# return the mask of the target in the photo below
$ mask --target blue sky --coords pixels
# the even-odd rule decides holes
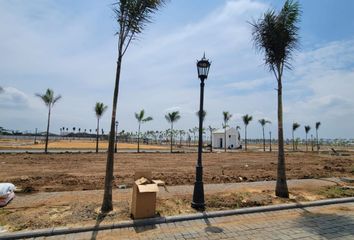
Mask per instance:
[[[270,8],[280,8],[284,1],[240,0],[172,0],[154,18],[154,22],[148,25],[146,30],[130,47],[124,59],[118,109],[118,118],[121,130],[136,131],[137,126],[134,113],[144,108],[147,114],[153,117],[154,121],[144,124],[143,130],[166,130],[169,126],[163,115],[168,111],[179,110],[183,116],[175,126],[178,130],[196,127],[198,119],[195,114],[199,105],[199,81],[197,77],[195,63],[205,50],[212,63],[205,91],[206,126],[221,127],[222,111],[229,111],[234,115],[230,125],[243,127],[241,116],[246,113],[253,115],[254,120],[248,127],[249,137],[261,137],[261,129],[257,119],[266,118],[274,122],[268,127],[272,132],[276,132],[276,104],[275,79],[262,64],[262,55],[256,53],[251,40],[251,28],[247,21],[259,18],[264,11]],[[63,97],[53,109],[51,131],[58,132],[60,127],[94,129],[96,121],[93,109],[95,102],[102,101],[110,107],[101,120],[103,128],[108,129],[111,110],[117,46],[114,34],[117,29],[110,5],[113,1],[63,0],[59,1],[39,0],[26,1],[16,0],[2,0],[0,4],[0,85],[5,90],[0,96],[0,126],[10,129],[26,130],[45,129],[47,109],[34,94],[43,92],[49,87]],[[300,25],[301,48],[294,56],[293,71],[286,71],[284,78],[284,124],[286,138],[291,136],[291,123],[297,120],[302,126],[296,134],[300,137],[304,136],[303,125],[311,125],[313,129],[316,121],[322,121],[320,136],[328,138],[353,138],[354,128],[354,21],[351,11],[354,7],[354,2],[350,0],[307,0],[300,2],[303,12]]]

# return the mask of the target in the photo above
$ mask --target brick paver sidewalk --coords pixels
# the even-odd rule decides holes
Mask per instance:
[[[60,236],[45,238],[35,238],[38,239],[136,239],[154,239],[152,240],[170,239],[272,239],[354,239],[354,203],[346,203],[344,204],[336,204],[318,207],[312,207],[261,213],[256,213],[215,218],[208,218],[196,220],[142,227],[132,228],[117,229]]]

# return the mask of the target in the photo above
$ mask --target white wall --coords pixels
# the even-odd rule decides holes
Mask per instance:
[[[229,148],[234,149],[239,147],[240,145],[240,143],[238,139],[239,135],[239,132],[235,130],[237,129],[231,128],[232,129],[228,129],[226,135],[226,148]],[[225,134],[220,132],[221,131],[216,131],[218,132],[214,132],[212,136],[212,144],[213,148],[219,148],[223,149],[224,148],[225,140]],[[222,145],[221,143],[222,140]]]

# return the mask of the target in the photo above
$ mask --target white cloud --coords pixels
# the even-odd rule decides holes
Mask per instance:
[[[13,87],[4,87],[3,90],[2,94],[0,94],[0,108],[15,109],[19,109],[28,108],[30,105],[30,101],[28,96],[23,92]]]
[[[251,28],[247,21],[259,17],[268,6],[258,1],[245,0],[220,2],[220,6],[201,19],[163,32],[151,25],[141,38],[130,46],[123,63],[118,108],[118,118],[123,129],[135,131],[136,125],[133,113],[143,109],[155,119],[143,128],[148,129],[165,129],[170,127],[164,118],[166,112],[178,110],[183,117],[176,124],[176,128],[192,128],[198,124],[196,113],[199,107],[199,83],[196,72],[195,61],[205,52],[212,62],[210,73],[205,86],[205,109],[207,113],[205,124],[220,128],[222,121],[222,111],[229,111],[235,115],[230,124],[243,126],[241,116],[246,113],[253,115],[254,119],[248,128],[250,137],[260,137],[260,127],[256,120],[263,118],[270,119],[274,124],[267,126],[273,133],[276,129],[276,83],[272,74],[263,66],[262,56],[256,54],[251,41]],[[2,123],[8,124],[10,128],[29,129],[41,125],[45,126],[46,112],[42,103],[33,97],[34,92],[43,92],[48,86],[64,96],[54,109],[52,123],[53,129],[58,129],[63,126],[70,127],[95,128],[95,118],[92,108],[97,100],[111,106],[115,73],[116,39],[113,35],[114,29],[114,21],[107,2],[86,2],[85,6],[64,6],[55,1],[38,1],[1,2],[0,15],[1,40],[0,79],[7,79],[0,84],[10,86],[19,91],[0,95],[0,106],[2,113],[10,113],[8,118],[1,116]],[[290,135],[290,126],[293,121],[310,124],[319,121],[323,122],[321,129],[324,136],[332,137],[341,136],[349,137],[354,130],[352,126],[354,97],[352,93],[354,86],[353,80],[354,40],[343,41],[339,40],[303,51],[294,56],[294,70],[286,72],[284,78],[284,116],[286,135]],[[102,127],[108,128],[111,112],[107,111],[102,120]],[[9,107],[16,101],[22,108],[21,112],[14,113]],[[341,120],[341,125],[335,122]]]

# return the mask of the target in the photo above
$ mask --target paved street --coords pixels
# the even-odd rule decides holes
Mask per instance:
[[[257,213],[216,218],[188,221],[150,226],[133,228],[117,229],[95,232],[91,232],[44,238],[35,238],[38,239],[129,239],[176,239],[174,240],[183,239],[275,239],[283,240],[292,239],[306,239],[310,240],[317,239],[354,239],[354,203],[347,203],[343,204],[337,204],[318,207],[312,207],[262,213]]]

